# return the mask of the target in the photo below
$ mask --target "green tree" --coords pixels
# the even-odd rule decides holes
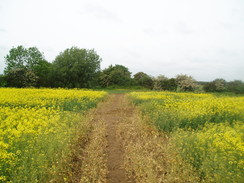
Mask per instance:
[[[220,78],[221,79],[216,79],[211,82],[210,82],[204,86],[204,90],[207,92],[222,92],[226,91],[226,82],[225,80]]]
[[[215,92],[216,90],[216,88],[213,82],[209,82],[205,84],[204,84],[203,88],[205,92]]]
[[[156,90],[164,90],[163,86],[163,82],[169,79],[167,77],[163,75],[159,75],[158,77],[154,78],[153,83],[153,89]]]
[[[41,62],[45,61],[44,56],[36,47],[24,48],[22,45],[15,48],[14,47],[10,50],[8,55],[5,58],[6,67],[4,71],[6,75],[9,71],[10,71],[14,69],[22,68],[34,71],[35,69],[40,63]]]
[[[143,72],[139,72],[135,74],[134,77],[135,84],[146,88],[152,89],[153,83],[153,81],[151,77],[145,73]]]
[[[35,47],[26,48],[21,45],[16,47],[14,47],[9,51],[9,55],[8,53],[5,58],[6,68],[4,69],[4,73],[10,77],[8,74],[10,73],[10,74],[12,78],[15,74],[12,73],[21,72],[19,71],[24,72],[31,73],[35,75],[35,78],[38,78],[36,82],[36,86],[46,86],[45,83],[47,83],[48,77],[47,79],[47,75],[49,75],[49,71],[48,67],[51,65],[45,59],[43,53],[42,53]]]
[[[5,87],[7,85],[5,76],[1,74],[0,75],[0,87]]]
[[[172,91],[176,91],[177,87],[176,80],[174,78],[170,78],[170,79],[164,76],[165,75],[162,75],[158,76],[158,77],[154,79],[154,85],[153,89],[156,90],[163,90]]]
[[[232,92],[239,94],[244,93],[244,82],[240,80],[233,80],[235,81],[228,82],[227,85],[227,91]]]
[[[7,73],[5,77],[7,82],[7,86],[10,87],[20,87],[18,88],[27,87],[36,86],[38,79],[38,78],[34,73],[34,72],[28,69],[24,68],[15,68],[17,69],[12,69]]]
[[[112,66],[111,64],[110,66],[102,71],[100,75],[100,83],[102,87],[106,87],[115,85],[120,86],[130,86],[132,81],[131,76],[131,72],[129,72],[129,69],[122,65],[118,65]]]
[[[216,79],[212,82],[214,82],[216,91],[218,92],[222,92],[226,90],[226,81],[223,79]]]
[[[94,50],[81,49],[77,47],[72,47],[69,49],[67,49],[62,52],[56,57],[54,62],[53,63],[53,81],[54,81],[53,85],[57,87],[80,88],[89,88],[94,87],[98,72],[100,71],[100,63],[102,59],[100,57]]]
[[[171,78],[166,80],[162,83],[163,87],[164,88],[166,89],[164,90],[172,91],[176,91],[177,87],[176,80],[175,78]]]
[[[182,74],[178,75],[177,75],[175,79],[176,79],[177,89],[180,91],[193,91],[197,88],[197,84],[195,79],[191,76],[186,75]]]
[[[36,64],[33,68],[34,73],[35,73],[38,78],[36,86],[39,87],[50,87],[51,85],[51,80],[52,64],[44,60],[43,60],[39,62],[37,66]]]

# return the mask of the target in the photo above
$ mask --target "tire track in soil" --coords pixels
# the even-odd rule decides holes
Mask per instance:
[[[108,144],[106,148],[106,152],[108,156],[107,165],[109,173],[108,174],[108,182],[113,183],[122,183],[130,181],[126,178],[126,175],[124,167],[123,169],[124,161],[124,152],[122,148],[120,140],[117,135],[117,131],[118,125],[125,117],[123,112],[122,103],[123,98],[126,96],[119,94],[116,95],[115,94],[112,103],[108,108],[107,112],[103,115],[105,123],[107,124],[107,142]]]
[[[121,140],[118,135],[119,128],[118,130],[119,125],[132,115],[132,110],[129,111],[125,109],[124,104],[125,94],[110,94],[107,100],[103,103],[94,111],[93,115],[93,119],[91,122],[94,129],[90,136],[91,136],[90,141],[87,146],[84,150],[83,154],[85,154],[82,165],[82,173],[80,182],[97,182],[120,183],[130,183],[134,182],[132,178],[128,178],[124,166],[124,151]],[[93,171],[96,170],[96,172]]]

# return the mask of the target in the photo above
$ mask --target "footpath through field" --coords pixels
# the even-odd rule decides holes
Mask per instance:
[[[153,127],[142,122],[139,113],[133,105],[128,100],[124,94],[111,94],[106,101],[99,105],[92,115],[93,119],[91,120],[92,130],[90,134],[88,143],[86,144],[82,153],[82,161],[80,169],[80,173],[81,175],[78,182],[84,183],[85,182],[128,183],[141,182],[145,183],[160,182],[195,182],[195,180],[189,180],[189,174],[190,172],[185,169],[178,168],[178,162],[168,156],[169,152],[167,150],[167,138],[161,134]]]
[[[132,179],[126,176],[126,172],[124,166],[124,150],[122,146],[121,140],[118,135],[118,130],[119,124],[126,120],[128,123],[132,118],[134,108],[125,103],[125,95],[121,94],[111,94],[105,102],[100,105],[95,111],[93,115],[92,126],[93,131],[90,136],[90,140],[85,148],[85,155],[82,164],[82,175],[80,182],[102,182],[117,183],[132,182]]]

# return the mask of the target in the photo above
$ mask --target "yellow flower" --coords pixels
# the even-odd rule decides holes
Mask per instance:
[[[10,178],[7,176],[17,169],[23,169],[34,165],[27,165],[19,163],[21,162],[32,162],[40,160],[40,167],[48,167],[45,163],[44,159],[48,159],[48,151],[49,149],[45,150],[46,147],[41,147],[45,143],[49,145],[53,143],[54,148],[55,147],[63,142],[68,141],[75,129],[76,125],[81,117],[83,111],[95,106],[97,103],[105,97],[107,93],[102,91],[98,92],[89,90],[76,90],[54,89],[21,89],[1,88],[0,91],[0,171],[1,169],[0,180],[4,181],[4,180]],[[35,153],[35,149],[39,149],[43,150],[43,153],[39,153],[38,157],[33,157],[31,153]],[[18,168],[14,166],[18,164]],[[29,172],[30,170],[25,171]]]

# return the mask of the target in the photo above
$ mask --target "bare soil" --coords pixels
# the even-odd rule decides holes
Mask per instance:
[[[115,95],[111,104],[106,106],[106,112],[102,115],[100,115],[101,119],[102,117],[106,123],[107,127],[107,140],[108,144],[106,148],[106,152],[108,156],[108,159],[107,164],[109,173],[108,176],[108,182],[115,183],[122,183],[127,182],[126,179],[127,181],[125,170],[123,167],[123,155],[124,153],[119,141],[118,136],[117,138],[116,133],[118,126],[118,125],[123,118],[122,114],[121,101],[122,100],[124,96],[122,95]]]
[[[126,172],[124,166],[124,152],[121,140],[117,134],[119,124],[130,117],[133,113],[133,106],[126,106],[130,108],[124,108],[123,102],[125,99],[125,95],[121,94],[111,94],[108,98],[104,103],[97,107],[93,114],[92,126],[93,131],[90,135],[90,139],[88,143],[83,152],[82,174],[80,182],[97,182],[120,183],[133,182],[132,178],[127,177]]]
[[[195,177],[194,173],[188,165],[183,163],[178,157],[171,145],[167,136],[155,128],[154,125],[149,124],[146,119],[142,119],[140,113],[128,100],[125,94],[110,94],[105,102],[101,103],[96,109],[92,111],[90,123],[92,131],[89,134],[89,139],[79,156],[81,161],[78,181],[74,181],[72,182],[91,183],[132,183],[136,182],[141,183],[151,183],[164,182],[168,183],[193,182],[199,182]]]

